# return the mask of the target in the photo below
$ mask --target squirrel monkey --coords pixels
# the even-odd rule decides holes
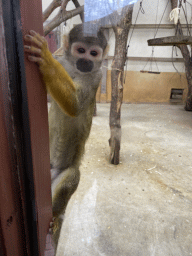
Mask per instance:
[[[45,85],[48,92],[52,97],[52,101],[49,113],[50,160],[53,174],[52,191],[52,197],[53,217],[55,218],[53,230],[53,237],[56,248],[57,246],[63,217],[68,201],[77,188],[80,178],[80,172],[79,170],[80,162],[84,152],[85,143],[89,135],[91,127],[96,93],[101,79],[101,65],[108,48],[106,39],[101,30],[97,32],[97,37],[85,37],[83,31],[83,23],[73,28],[64,42],[64,56],[58,60],[54,59],[48,48],[48,44],[44,38],[34,31],[30,31],[30,35],[25,35],[25,40],[32,45],[24,45],[25,51],[29,53],[28,58],[31,61],[37,63]]]

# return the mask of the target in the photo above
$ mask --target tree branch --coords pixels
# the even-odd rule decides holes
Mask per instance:
[[[46,21],[51,14],[57,7],[61,6],[62,2],[62,0],[53,0],[52,2],[43,13],[43,22]]]
[[[61,6],[61,10],[65,11],[66,9],[66,7],[68,3],[70,0],[63,0],[63,2]]]
[[[72,0],[76,8],[80,7],[80,5],[78,1],[79,0]],[[83,11],[80,15],[80,17],[83,24],[84,21],[84,13]]]
[[[83,13],[84,9],[84,6],[81,6],[76,9],[69,11],[64,10],[60,10],[53,20],[49,23],[44,26],[44,34],[45,36],[51,31],[58,26],[63,22],[73,17],[82,13]]]

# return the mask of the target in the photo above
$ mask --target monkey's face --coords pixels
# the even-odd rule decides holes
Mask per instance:
[[[73,63],[78,71],[84,73],[93,72],[99,69],[101,65],[101,63],[103,56],[103,50],[100,46],[96,45],[89,45],[85,43],[81,42],[73,42],[71,48],[71,54],[73,62]]]

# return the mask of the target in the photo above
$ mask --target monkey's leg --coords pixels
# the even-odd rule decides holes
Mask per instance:
[[[62,173],[58,184],[53,192],[52,206],[53,210],[53,217],[55,217],[53,232],[53,238],[55,245],[56,249],[57,247],[58,241],[62,224],[63,218],[64,217],[60,215],[63,215],[67,206],[68,202],[72,195],[74,193],[78,186],[80,178],[80,172],[78,167],[71,167],[66,170],[63,171],[63,175]]]

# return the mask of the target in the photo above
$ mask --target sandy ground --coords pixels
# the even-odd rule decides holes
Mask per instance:
[[[184,256],[192,255],[192,134],[192,113],[184,111],[183,105],[134,104],[123,104],[122,109],[122,121],[121,163],[117,166],[111,165],[108,161],[109,151],[108,140],[110,136],[109,121],[109,104],[97,104],[97,117],[93,117],[93,124],[90,136],[86,145],[86,152],[81,167],[81,178],[79,186],[68,205],[62,230],[57,256],[95,256],[99,255],[106,256],[142,255],[161,256]]]

